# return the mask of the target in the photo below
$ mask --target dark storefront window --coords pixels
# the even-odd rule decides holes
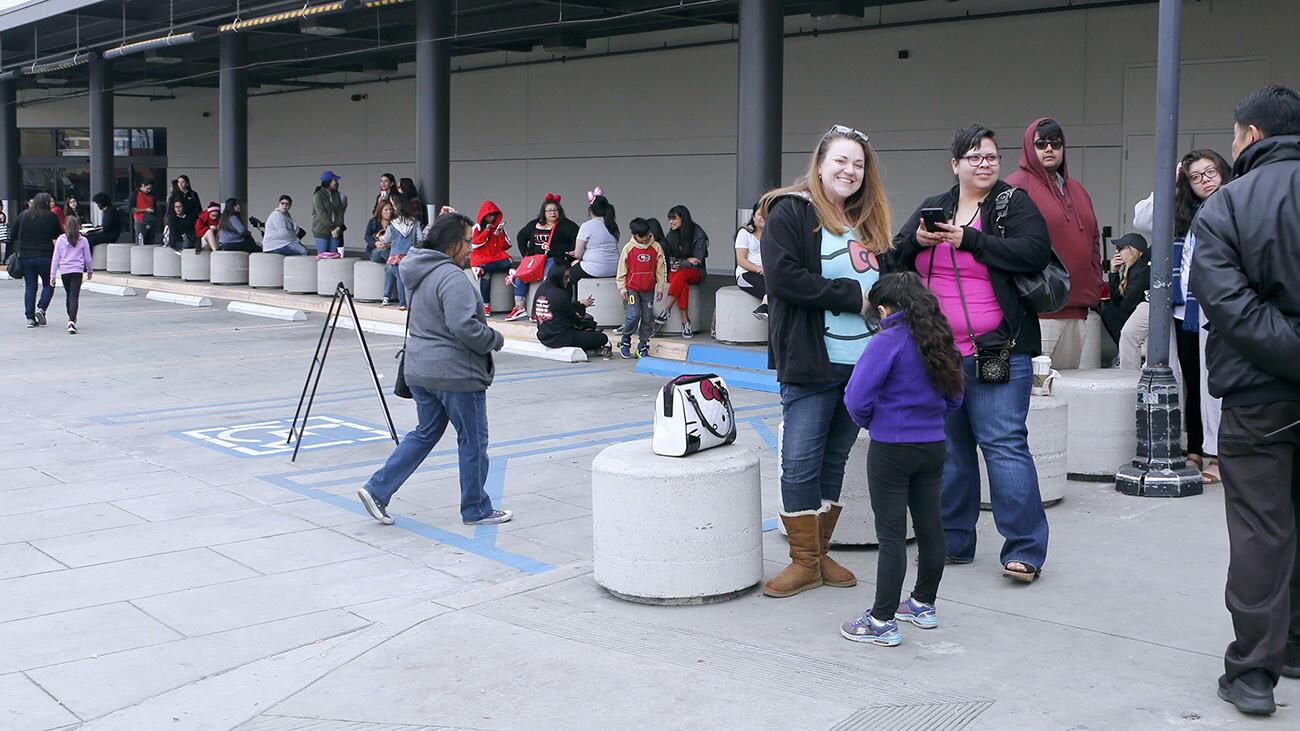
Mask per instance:
[[[40,192],[48,192],[59,202],[65,201],[70,195],[82,201],[81,214],[87,215],[90,204],[89,165],[90,145],[89,129],[84,128],[22,128],[20,132],[20,156],[25,200]],[[117,207],[128,207],[141,180],[147,178],[155,181],[155,194],[161,205],[167,194],[166,128],[117,128],[114,135],[115,183],[112,194]]]

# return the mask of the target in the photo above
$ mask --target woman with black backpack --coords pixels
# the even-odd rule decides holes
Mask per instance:
[[[964,564],[974,561],[981,483],[977,446],[987,462],[994,521],[1005,540],[1000,556],[1004,575],[1023,582],[1035,581],[1047,556],[1048,526],[1040,495],[1037,472],[1028,447],[1026,426],[1032,383],[1031,359],[1042,351],[1037,314],[1020,298],[1015,275],[1042,272],[1052,260],[1052,247],[1044,219],[1028,195],[999,180],[1001,157],[991,129],[977,124],[957,131],[951,146],[951,166],[958,183],[948,191],[928,198],[906,221],[893,241],[895,249],[887,267],[917,272],[938,299],[954,333],[965,377],[964,404],[946,419],[947,452],[942,491],[947,563]]]

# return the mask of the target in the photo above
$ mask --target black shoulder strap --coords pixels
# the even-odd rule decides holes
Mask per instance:
[[[1014,187],[1010,187],[997,195],[995,199],[995,210],[994,223],[998,228],[1000,237],[1005,238],[1005,229],[1004,220],[1007,214],[1010,201],[1015,192],[1020,189]]]

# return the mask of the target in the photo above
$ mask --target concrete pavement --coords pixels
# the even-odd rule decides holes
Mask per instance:
[[[1227,553],[1220,487],[1180,501],[1125,498],[1106,485],[1071,483],[1065,501],[1049,510],[1053,541],[1043,579],[1028,587],[1001,578],[991,517],[981,521],[981,553],[974,564],[948,568],[940,594],[941,628],[928,632],[904,627],[905,644],[892,650],[845,642],[837,626],[870,604],[876,552],[842,549],[836,556],[861,577],[856,589],[823,588],[783,601],[750,594],[718,605],[652,608],[618,601],[591,581],[590,461],[605,445],[646,436],[657,378],[636,375],[625,361],[565,364],[504,355],[489,399],[493,466],[488,488],[518,519],[500,527],[467,528],[458,522],[455,447],[450,435],[392,503],[398,525],[384,527],[366,517],[353,494],[392,448],[354,333],[340,330],[326,366],[310,433],[296,464],[281,447],[320,330],[320,314],[296,324],[93,293],[84,293],[79,336],[64,335],[57,298],[47,328],[22,329],[20,283],[0,281],[0,312],[11,313],[0,333],[0,575],[0,729],[541,729],[634,728],[875,729],[1236,728],[1246,722],[1213,694],[1231,629],[1221,596]],[[772,439],[781,411],[774,395],[737,391],[742,442],[762,452],[764,514],[779,509]],[[1293,725],[1300,682],[1283,680],[1274,724]],[[398,339],[370,336],[376,362],[390,387]],[[768,575],[784,565],[785,541],[773,530],[764,536]],[[400,433],[415,424],[411,403],[388,398]]]

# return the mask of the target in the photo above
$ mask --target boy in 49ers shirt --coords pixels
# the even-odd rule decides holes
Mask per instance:
[[[634,218],[628,225],[633,238],[621,249],[616,278],[618,288],[627,306],[626,323],[617,331],[621,335],[620,346],[620,355],[627,360],[633,357],[630,347],[632,333],[638,333],[639,340],[636,358],[646,357],[649,352],[648,342],[654,327],[654,301],[661,300],[667,287],[667,274],[666,259],[660,243],[654,239],[647,221],[642,218]]]

